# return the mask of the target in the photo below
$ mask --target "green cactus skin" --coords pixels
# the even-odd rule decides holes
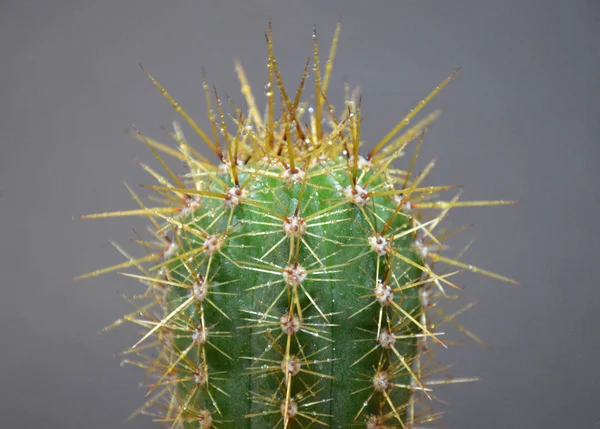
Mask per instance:
[[[130,321],[140,325],[146,333],[127,353],[138,358],[125,360],[148,370],[154,381],[150,383],[150,399],[137,411],[150,414],[170,428],[294,428],[325,427],[408,428],[436,418],[427,405],[436,368],[429,365],[430,343],[443,344],[428,310],[452,288],[451,275],[464,268],[510,282],[514,280],[439,255],[441,236],[435,230],[450,208],[460,206],[506,204],[510,201],[458,202],[458,195],[450,201],[438,201],[437,194],[451,187],[421,187],[433,163],[413,178],[412,169],[426,128],[438,113],[431,114],[404,132],[399,132],[454,75],[446,79],[364,157],[359,155],[361,110],[355,95],[347,91],[345,111],[337,117],[325,96],[339,32],[338,26],[322,79],[315,32],[314,58],[315,88],[314,109],[300,102],[307,75],[307,67],[294,99],[285,91],[273,53],[271,29],[268,34],[269,61],[268,106],[265,119],[260,116],[241,66],[236,67],[249,108],[246,116],[233,104],[232,120],[226,121],[220,99],[205,87],[213,138],[209,138],[150,74],[145,73],[221,161],[216,166],[190,147],[178,123],[173,124],[177,150],[137,133],[137,137],[148,145],[168,174],[165,178],[146,165],[142,166],[159,181],[153,188],[165,206],[149,208],[131,191],[140,208],[136,210],[85,216],[147,215],[163,248],[137,259],[128,256],[125,263],[81,276],[85,277],[134,266],[140,273],[128,274],[148,286],[144,304],[117,322]],[[410,142],[419,141],[408,171],[391,167]],[[184,162],[189,169],[185,177],[175,175],[158,154],[162,151]],[[440,260],[458,270],[438,276],[431,267]],[[279,88],[281,107],[275,108],[274,87]],[[426,221],[423,210],[436,211]]]
[[[337,427],[351,422],[370,393],[352,394],[373,383],[369,380],[359,381],[350,369],[353,362],[356,373],[369,374],[378,364],[381,353],[373,353],[360,360],[377,342],[377,322],[381,304],[364,307],[376,301],[375,290],[378,263],[381,281],[391,267],[391,286],[412,284],[420,278],[421,271],[405,262],[378,255],[369,244],[370,237],[378,238],[373,226],[383,229],[385,224],[379,220],[391,218],[396,207],[388,197],[374,197],[372,203],[373,215],[346,200],[341,189],[351,186],[346,160],[341,158],[324,166],[317,164],[310,168],[303,182],[282,183],[280,178],[263,177],[252,180],[250,202],[243,202],[233,209],[233,215],[228,217],[219,198],[212,200],[182,221],[179,252],[167,261],[172,280],[183,285],[192,285],[199,281],[215,291],[209,304],[190,301],[193,291],[186,287],[174,288],[168,292],[169,311],[185,304],[190,330],[200,326],[199,315],[204,313],[207,325],[219,321],[219,331],[231,332],[231,337],[216,338],[213,344],[230,355],[249,357],[245,359],[230,360],[215,348],[205,351],[210,371],[227,373],[229,378],[220,385],[234,400],[222,394],[221,412],[239,424],[244,414],[262,409],[248,409],[249,403],[238,399],[248,397],[248,392],[275,391],[285,378],[282,368],[288,358],[291,372],[291,397],[301,394],[316,405],[304,408],[302,400],[292,401],[300,413],[337,416],[332,420]],[[380,336],[386,348],[384,369],[397,363],[388,346],[395,342],[395,349],[410,362],[417,352],[413,334],[419,330],[413,323],[397,318],[391,321],[395,336],[410,336],[404,341],[391,338],[383,321]],[[392,248],[408,250],[411,260],[417,260],[417,254],[410,249],[413,237],[405,216],[394,216],[388,236],[397,235]],[[394,298],[400,307],[416,319],[420,312],[416,286]],[[276,408],[277,414],[259,415],[260,427],[275,427],[281,418],[280,405],[268,403],[266,408]],[[187,356],[198,356],[191,331],[174,342],[178,350],[190,350]],[[209,249],[188,265],[181,260],[181,253],[197,253],[207,240],[220,250],[212,255]],[[389,394],[391,400],[400,404],[408,402],[409,389],[393,389]],[[409,367],[399,366],[394,383],[410,385]],[[216,307],[233,320],[246,320],[246,329],[243,324],[223,321],[223,316]],[[226,172],[219,178],[231,188],[236,187]],[[382,189],[385,182],[375,177],[371,189]],[[320,395],[306,395],[307,386],[314,386]],[[381,298],[387,306],[385,286],[379,285]],[[365,411],[377,411],[377,403],[373,402]],[[191,380],[184,389],[191,392],[195,389]],[[217,294],[236,290],[236,296]],[[190,357],[190,364],[197,366],[201,362]],[[217,184],[210,192],[223,193]],[[381,246],[380,253],[387,253],[387,243]],[[246,373],[249,379],[247,383],[239,383]],[[202,402],[203,394],[198,393],[196,403]],[[363,180],[368,180],[375,174],[366,173]],[[217,390],[214,394],[216,404],[220,395]],[[298,237],[298,226],[305,231]],[[348,316],[365,309],[349,320]],[[285,352],[290,341],[289,355]],[[211,229],[218,233],[209,235]]]

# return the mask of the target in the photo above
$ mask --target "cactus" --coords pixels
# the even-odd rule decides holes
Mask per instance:
[[[273,51],[271,25],[267,34],[268,58],[267,108],[264,117],[260,114],[241,65],[235,65],[248,108],[246,114],[231,101],[231,115],[226,117],[221,99],[203,80],[212,137],[205,133],[145,69],[146,75],[219,160],[215,165],[188,143],[178,122],[170,133],[177,147],[167,146],[136,131],[136,137],[147,145],[166,172],[161,174],[147,165],[142,165],[158,182],[150,187],[161,205],[150,208],[128,187],[139,208],[128,211],[94,214],[83,218],[142,215],[152,222],[153,243],[139,239],[148,255],[136,259],[117,246],[126,259],[124,263],[78,277],[83,278],[132,267],[137,273],[121,273],[148,286],[134,311],[107,328],[131,321],[145,331],[141,339],[127,352],[125,361],[149,371],[149,398],[136,413],[147,413],[170,428],[293,428],[324,427],[410,428],[438,417],[429,407],[434,384],[465,381],[430,379],[439,370],[431,356],[432,345],[445,346],[438,326],[456,321],[442,313],[441,303],[457,287],[451,276],[465,269],[514,283],[507,278],[441,255],[442,241],[453,232],[437,230],[451,207],[504,204],[511,201],[459,201],[460,192],[445,202],[438,197],[453,186],[423,186],[433,161],[418,174],[412,174],[423,137],[438,111],[408,127],[409,123],[457,72],[442,82],[367,153],[361,156],[361,104],[356,92],[347,89],[344,109],[337,114],[326,97],[339,31],[337,27],[323,74],[315,32],[313,59],[306,63],[300,84],[294,96],[285,89]],[[417,144],[407,170],[392,166],[412,141]],[[186,174],[176,175],[162,158],[161,152],[185,163]],[[314,105],[301,102],[313,62]],[[445,263],[452,271],[441,274],[433,271],[435,263]]]

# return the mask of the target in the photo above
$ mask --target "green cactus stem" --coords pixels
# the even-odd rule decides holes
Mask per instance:
[[[83,217],[142,215],[150,219],[158,245],[140,240],[149,253],[140,259],[127,256],[127,262],[82,276],[81,278],[134,266],[139,272],[125,274],[147,285],[146,301],[122,319],[138,324],[145,334],[128,352],[127,361],[147,369],[151,378],[149,399],[137,412],[147,413],[170,428],[299,428],[318,427],[409,428],[435,418],[429,409],[435,369],[429,356],[431,343],[445,346],[429,311],[433,304],[458,288],[451,277],[463,268],[507,281],[512,280],[440,255],[442,241],[449,232],[439,232],[439,225],[450,209],[459,206],[505,204],[510,201],[458,202],[459,194],[445,202],[438,196],[453,187],[422,185],[434,162],[415,175],[412,171],[423,137],[437,111],[408,127],[409,123],[456,73],[442,82],[366,154],[361,155],[361,105],[356,93],[347,91],[344,109],[336,115],[326,96],[339,30],[338,26],[323,76],[314,33],[314,105],[300,102],[307,86],[308,62],[295,96],[285,89],[273,53],[272,33],[269,25],[267,104],[265,117],[261,117],[241,65],[236,67],[248,108],[245,114],[231,101],[231,114],[227,118],[219,96],[204,85],[212,133],[206,134],[147,71],[143,71],[219,160],[215,165],[188,143],[179,124],[175,121],[172,134],[176,147],[164,145],[137,132],[136,136],[148,146],[165,170],[164,175],[143,164],[158,183],[149,187],[162,205],[150,208],[130,189],[139,209]],[[411,142],[416,142],[415,154],[406,171],[392,166]],[[171,155],[188,166],[185,175],[174,174],[160,154]],[[436,275],[432,268],[437,261],[453,267],[454,271]]]

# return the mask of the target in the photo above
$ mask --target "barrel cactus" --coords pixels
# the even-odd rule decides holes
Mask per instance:
[[[431,379],[439,370],[431,356],[431,345],[445,346],[439,326],[455,320],[443,315],[440,303],[458,289],[451,276],[466,269],[513,283],[507,278],[441,255],[442,242],[452,231],[439,231],[441,221],[452,207],[503,204],[510,201],[459,201],[460,192],[443,201],[439,194],[452,191],[452,186],[424,186],[424,180],[435,163],[431,162],[415,175],[414,167],[421,142],[437,111],[408,126],[414,118],[457,72],[441,83],[369,151],[362,150],[360,97],[347,87],[344,107],[338,112],[328,103],[327,92],[339,31],[337,27],[325,67],[321,65],[315,31],[314,49],[295,94],[285,88],[273,51],[271,26],[267,32],[268,60],[265,113],[261,115],[241,65],[235,65],[248,110],[243,111],[230,99],[228,115],[218,94],[204,82],[210,132],[205,132],[147,71],[143,71],[216,158],[216,164],[191,146],[177,121],[173,123],[171,147],[135,131],[136,137],[147,145],[164,170],[163,174],[142,163],[158,184],[149,186],[160,205],[149,206],[129,188],[138,209],[84,216],[86,218],[137,215],[146,216],[151,223],[152,241],[138,239],[148,254],[136,259],[115,245],[127,259],[124,263],[81,276],[86,277],[133,267],[137,272],[121,272],[148,286],[133,312],[110,326],[132,321],[144,331],[140,340],[126,352],[125,361],[149,371],[148,399],[139,410],[171,428],[298,428],[318,427],[410,428],[437,418],[429,407],[434,384],[465,381],[460,379]],[[162,158],[165,154],[183,162],[187,170],[182,174],[175,173]],[[404,170],[393,165],[414,142],[414,155]],[[304,91],[314,84],[312,105],[303,101]],[[434,272],[438,262],[450,267],[450,271]]]

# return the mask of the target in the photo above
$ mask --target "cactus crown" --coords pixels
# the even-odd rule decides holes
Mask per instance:
[[[441,325],[455,322],[438,304],[456,286],[451,275],[466,269],[511,282],[515,281],[441,255],[442,241],[453,232],[437,230],[442,220],[453,207],[510,203],[506,201],[459,202],[459,194],[445,202],[437,196],[451,186],[422,186],[434,162],[415,175],[412,170],[427,127],[439,113],[432,113],[405,130],[411,120],[457,72],[445,79],[366,154],[361,156],[361,104],[356,93],[347,89],[344,109],[338,116],[326,98],[339,31],[337,27],[323,76],[315,31],[313,56],[314,106],[301,102],[311,61],[307,62],[295,96],[286,91],[273,52],[271,25],[267,34],[268,57],[267,110],[261,116],[241,65],[235,66],[248,107],[246,114],[231,101],[231,114],[227,120],[220,97],[204,84],[212,137],[205,133],[145,69],[147,76],[220,161],[215,165],[188,144],[180,125],[174,121],[171,136],[178,146],[167,146],[137,132],[166,171],[166,176],[143,164],[159,184],[150,186],[161,205],[150,208],[128,187],[139,209],[83,216],[89,218],[142,215],[150,219],[155,242],[140,241],[148,255],[135,259],[118,247],[127,260],[123,263],[79,277],[83,278],[133,266],[138,273],[123,273],[148,286],[142,304],[135,304],[135,310],[106,329],[126,321],[139,325],[146,333],[127,353],[126,360],[150,372],[150,399],[135,413],[147,413],[172,428],[282,427],[287,428],[330,427],[407,428],[438,418],[429,407],[434,384],[463,381],[430,379],[439,370],[431,356],[430,344],[443,344]],[[392,164],[414,140],[418,142],[407,170],[395,169]],[[175,174],[162,159],[161,152],[184,162],[188,170],[184,176]],[[441,261],[455,270],[437,275],[432,266]]]

